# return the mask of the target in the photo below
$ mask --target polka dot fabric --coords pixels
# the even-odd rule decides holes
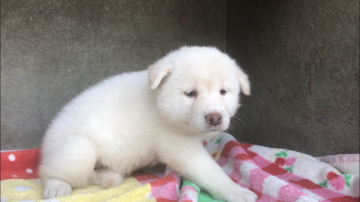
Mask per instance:
[[[38,178],[37,172],[38,166],[40,159],[40,149],[27,149],[29,150],[7,151],[1,151],[1,180],[12,179],[34,179]]]

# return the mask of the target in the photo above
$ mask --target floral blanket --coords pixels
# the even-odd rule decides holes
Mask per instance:
[[[359,201],[359,154],[336,155],[316,158],[299,152],[284,149],[270,148],[257,145],[246,144],[237,142],[230,134],[222,133],[212,139],[208,139],[203,142],[205,148],[212,157],[230,178],[241,186],[254,191],[258,196],[258,202],[279,201],[289,202],[314,201],[329,201],[336,202]],[[114,188],[105,190],[98,186],[93,185],[80,189],[75,189],[70,196],[62,197],[44,201],[145,201],[170,202],[174,201],[191,202],[197,202],[215,201],[209,194],[187,179],[183,179],[171,170],[162,165],[151,168],[145,168],[127,177],[122,184]],[[39,149],[29,149],[31,150],[8,151],[1,151],[1,202],[10,201],[40,201],[43,188],[42,181],[38,179],[37,168],[39,161]]]

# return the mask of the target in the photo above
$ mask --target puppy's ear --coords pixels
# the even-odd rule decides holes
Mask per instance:
[[[242,91],[245,95],[250,95],[250,83],[248,79],[248,76],[238,67],[235,68],[235,73],[237,77],[240,84],[240,87]]]
[[[148,79],[150,88],[153,89],[157,88],[163,79],[165,77],[170,75],[173,70],[173,67],[168,63],[159,61],[159,62],[156,63],[152,65],[148,68]]]

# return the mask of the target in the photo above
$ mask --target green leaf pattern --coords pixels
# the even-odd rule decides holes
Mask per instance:
[[[344,177],[345,181],[347,186],[350,187],[350,183],[351,175],[349,175],[345,174]]]
[[[220,143],[222,138],[225,136],[223,136],[221,137],[219,139],[218,138],[214,144],[215,144],[215,145]]]
[[[328,180],[324,181],[323,183],[319,183],[319,185],[323,187],[328,188],[327,185]]]
[[[276,153],[275,156],[278,157],[287,157],[288,156],[286,152],[284,151],[278,153]]]

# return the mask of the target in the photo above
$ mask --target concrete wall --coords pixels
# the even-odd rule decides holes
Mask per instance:
[[[236,131],[231,131],[239,140],[274,147],[291,149],[314,155],[322,155],[359,152],[359,0],[300,0],[296,1],[282,0],[270,1],[224,0],[150,0],[144,1],[108,0],[68,0],[48,1],[22,0],[1,0],[1,149],[22,149],[39,147],[43,133],[51,120],[64,104],[87,87],[109,76],[126,71],[145,69],[151,63],[171,50],[183,45],[213,45],[223,50],[226,44],[226,51],[237,60],[249,75],[252,83],[252,96],[242,96],[243,105],[238,116],[245,123]],[[227,18],[225,22],[225,6]]]
[[[126,71],[138,70],[147,68],[151,63],[171,50],[183,45],[212,45],[224,50],[225,42],[225,0],[145,0],[141,1],[111,0],[63,0],[51,1],[21,0],[1,0],[1,149],[23,149],[39,147],[42,136],[51,120],[63,105],[87,87],[109,76]]]
[[[242,66],[250,76],[252,84],[252,96],[248,97],[243,96],[243,101],[245,105],[241,108],[239,117],[245,122],[245,126],[240,130],[236,132],[238,138],[242,138],[252,143],[281,148],[286,148],[303,152],[313,155],[324,155],[359,152],[359,0],[299,0],[295,1],[283,0],[270,1],[254,0],[228,0],[227,11],[226,49]]]

